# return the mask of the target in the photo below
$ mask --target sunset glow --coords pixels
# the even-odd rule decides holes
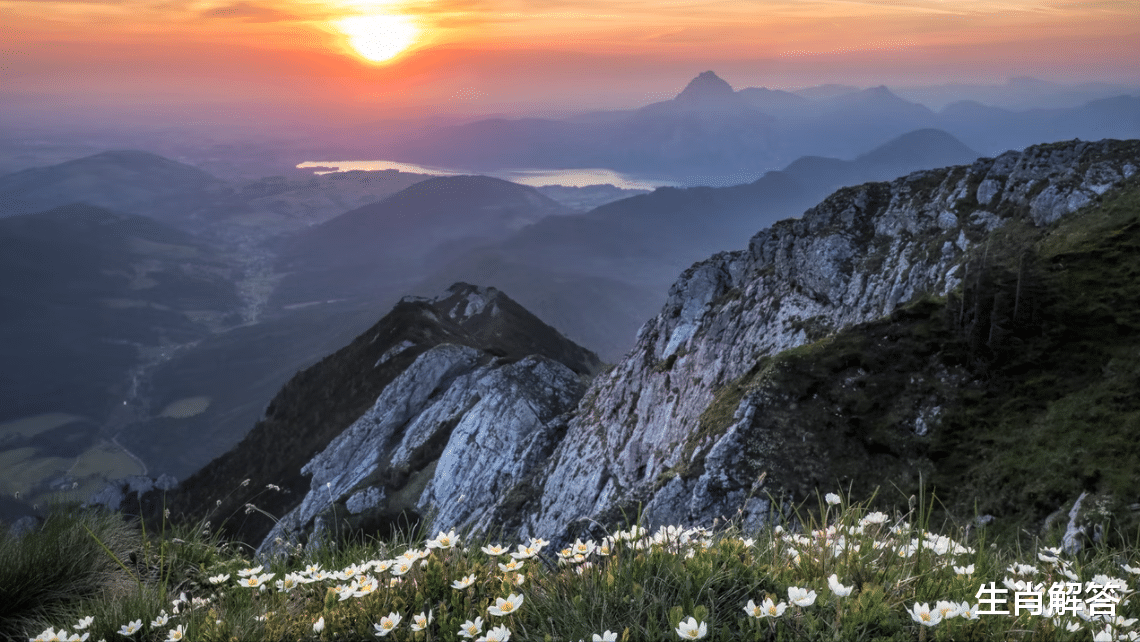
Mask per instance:
[[[409,17],[397,15],[371,15],[345,18],[336,22],[336,26],[349,37],[349,43],[362,57],[375,62],[390,60],[413,44],[419,31]]]
[[[830,83],[858,84],[1001,83],[1013,76],[1030,76],[1056,81],[1131,81],[1140,67],[1140,15],[1133,0],[1012,0],[1004,3],[987,0],[779,0],[762,4],[715,0],[700,3],[576,0],[533,3],[497,0],[197,0],[90,2],[0,0],[0,45],[5,51],[3,95],[40,96],[50,104],[94,100],[107,104],[146,99],[256,102],[282,100],[357,109],[366,104],[420,115],[426,107],[434,111],[520,113],[535,109],[625,108],[671,96],[701,70],[714,69],[737,87],[791,88]]]

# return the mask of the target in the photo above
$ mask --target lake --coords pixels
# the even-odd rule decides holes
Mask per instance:
[[[319,174],[357,170],[375,171],[389,170],[437,176],[445,176],[479,174],[534,187],[557,185],[569,187],[584,187],[592,185],[610,184],[619,188],[650,190],[664,186],[679,186],[675,181],[634,176],[603,168],[551,169],[515,169],[480,172],[420,165],[416,164],[381,160],[357,160],[331,161],[307,161],[296,165],[300,169],[318,167],[335,169],[315,172]]]

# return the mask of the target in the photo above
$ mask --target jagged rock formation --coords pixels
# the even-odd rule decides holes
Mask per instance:
[[[1017,220],[1044,227],[1096,200],[1135,174],[1140,162],[1140,142],[1073,142],[1040,146],[959,167],[918,172],[894,181],[842,189],[797,219],[782,221],[752,237],[748,250],[719,254],[687,270],[673,287],[663,311],[641,329],[636,346],[616,368],[594,381],[546,469],[541,474],[523,534],[556,535],[581,526],[583,518],[615,518],[617,509],[644,506],[646,519],[654,523],[711,523],[717,516],[735,516],[739,507],[746,523],[766,520],[774,506],[749,494],[758,473],[769,470],[768,487],[790,492],[833,482],[824,453],[838,437],[782,430],[788,419],[773,412],[780,402],[779,390],[763,387],[765,358],[818,340],[842,328],[879,319],[923,295],[945,296],[963,283],[967,251]],[[911,424],[933,423],[938,414],[937,399],[908,409]]]
[[[481,445],[497,455],[512,457],[508,465],[489,461],[479,474],[521,466],[545,454],[537,433],[559,429],[554,417],[572,407],[585,388],[585,380],[601,367],[595,355],[564,338],[498,290],[458,283],[437,298],[408,297],[355,341],[292,378],[269,404],[264,417],[236,447],[181,484],[169,501],[191,521],[226,521],[225,531],[250,543],[259,543],[274,524],[265,514],[280,518],[293,511],[283,522],[311,527],[309,516],[318,516],[336,503],[340,515],[353,515],[356,525],[365,527],[402,512],[427,513],[430,509],[417,492],[439,467],[437,477],[473,457]],[[466,452],[446,449],[448,438],[469,433],[475,445]],[[319,505],[315,484],[327,495],[333,480],[338,491],[327,505]],[[463,519],[463,507],[442,503],[449,519]],[[492,425],[499,429],[514,427],[513,436],[488,432]],[[487,491],[505,490],[505,476]],[[437,493],[447,479],[426,485]],[[470,473],[456,474],[452,481],[460,484]],[[265,512],[242,510],[249,503]],[[334,480],[334,468],[346,475]],[[370,511],[357,510],[368,503]]]
[[[271,553],[279,541],[295,541],[298,534],[319,534],[340,518],[354,528],[377,531],[407,511],[462,530],[473,528],[484,531],[512,516],[510,491],[545,459],[566,426],[561,416],[573,407],[585,390],[585,384],[569,368],[549,358],[534,355],[512,363],[504,359],[487,360],[481,350],[444,343],[423,354],[383,391],[372,408],[301,469],[313,479],[301,505],[280,519],[259,550]]]

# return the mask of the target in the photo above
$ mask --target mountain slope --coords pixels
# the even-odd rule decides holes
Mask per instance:
[[[227,183],[197,168],[146,152],[131,150],[105,152],[48,167],[23,170],[0,178],[0,217],[36,212],[76,202],[81,202],[116,211],[147,215],[168,223],[180,224],[233,192]]]
[[[849,161],[832,158],[812,156],[800,157],[781,171],[807,186],[815,187],[815,192],[824,191],[828,193],[841,187],[902,176],[918,169],[923,169],[970,163],[981,155],[946,132],[936,129],[919,129],[899,136]]]
[[[240,302],[231,280],[233,267],[198,238],[145,217],[116,213],[86,204],[73,204],[44,212],[0,219],[0,336],[5,344],[3,405],[0,420],[40,412],[64,411],[99,417],[131,395],[128,373],[143,349],[195,341],[219,326],[238,321],[232,314]]]
[[[1134,396],[1140,357],[1140,141],[1069,141],[840,190],[797,219],[781,221],[753,236],[747,250],[720,253],[684,271],[660,313],[641,328],[636,346],[616,367],[596,377],[569,417],[561,415],[583,391],[578,379],[540,359],[501,360],[457,345],[401,343],[397,331],[366,334],[327,363],[351,365],[347,377],[316,367],[303,378],[305,389],[285,390],[267,413],[266,427],[287,403],[323,431],[323,413],[336,411],[337,435],[316,439],[304,430],[279,428],[246,438],[244,466],[216,462],[188,485],[202,508],[234,487],[233,510],[262,491],[245,491],[238,481],[252,468],[255,490],[285,474],[292,494],[256,502],[282,518],[270,533],[270,522],[257,515],[234,527],[247,538],[269,531],[261,551],[275,551],[275,539],[302,543],[335,522],[367,530],[384,530],[400,517],[433,519],[434,528],[502,529],[509,534],[568,540],[637,514],[645,525],[698,523],[732,515],[748,528],[777,518],[821,489],[849,488],[858,496],[897,486],[904,497],[931,482],[952,517],[968,519],[980,505],[999,531],[1085,529],[1105,511],[1129,520],[1128,504],[1140,489],[1132,473],[1139,462],[1140,409]],[[443,314],[482,316],[487,295],[460,288],[435,313],[417,309],[396,325],[408,332]],[[407,351],[416,359],[387,372],[385,386],[361,392],[360,370],[384,368]],[[1086,509],[1064,525],[1070,507],[1088,492],[1101,513]],[[306,439],[304,448],[273,442]],[[343,362],[355,349],[367,356]]]
[[[345,213],[295,235],[282,244],[279,269],[287,273],[274,297],[282,304],[296,304],[321,299],[356,296],[396,296],[408,290],[408,285],[441,258],[466,248],[500,240],[516,230],[545,217],[572,212],[532,188],[485,176],[451,176],[431,178],[413,185],[381,201]]]
[[[579,379],[594,373],[601,365],[593,354],[572,343],[498,291],[458,283],[445,294],[434,299],[405,298],[376,324],[343,348],[292,378],[267,406],[264,417],[237,446],[185,481],[172,502],[196,521],[205,513],[233,519],[226,529],[246,542],[259,543],[274,524],[261,514],[239,515],[242,506],[249,501],[278,518],[297,508],[309,490],[310,481],[302,474],[302,467],[369,411],[383,395],[393,395],[389,387],[403,381],[402,395],[418,389],[426,401],[440,397],[457,377],[471,375],[477,381],[514,364],[526,362],[521,369],[535,368],[561,383],[540,387],[535,399],[555,400],[558,407],[572,408],[571,389],[585,390]],[[386,480],[392,492],[408,482],[408,476],[429,465],[422,453],[398,476]],[[422,359],[433,365],[423,366],[432,385],[407,373]],[[459,418],[451,417],[425,427],[428,431],[453,429]],[[465,406],[453,411],[465,413],[478,401],[463,395]],[[398,396],[391,402],[403,408],[411,401]],[[526,374],[512,370],[507,378],[516,382]],[[281,487],[283,492],[265,493],[267,483]],[[437,447],[445,434],[429,438]],[[247,477],[255,482],[250,489],[241,484]],[[215,500],[223,500],[215,511]]]
[[[804,157],[781,171],[770,172],[750,184],[719,188],[662,188],[650,194],[620,200],[579,215],[544,218],[493,246],[460,256],[440,265],[420,288],[432,291],[457,280],[478,281],[509,291],[523,304],[564,331],[573,339],[598,351],[607,360],[616,360],[632,345],[636,328],[658,310],[671,283],[687,266],[713,253],[739,245],[755,231],[786,217],[796,216],[839,187],[874,180],[891,179],[914,170],[970,162],[979,156],[945,133],[932,129],[908,133],[851,161]],[[623,298],[626,305],[611,305],[623,288],[640,294]]]
[[[796,156],[809,155],[849,158],[911,131],[939,126],[937,116],[925,107],[902,99],[883,85],[819,100],[788,116],[788,127],[784,136]]]
[[[996,153],[1010,149],[1020,149],[1041,141],[1062,140],[1078,137],[1089,141],[1105,138],[1128,139],[1140,137],[1140,99],[1131,95],[1094,100],[1077,107],[1045,109],[1038,108],[1021,111],[1015,111],[982,105],[976,102],[964,101],[948,104],[939,114],[939,126],[974,148],[986,154]]]
[[[1110,189],[1133,188],[1140,163],[1140,141],[1073,142],[1040,146],[959,167],[916,173],[889,183],[873,183],[841,190],[797,220],[784,221],[754,236],[748,250],[720,254],[689,269],[675,285],[662,312],[643,327],[633,352],[592,386],[522,513],[530,513],[524,534],[577,533],[582,515],[605,521],[640,504],[649,523],[706,523],[741,509],[745,523],[761,523],[785,501],[801,501],[807,488],[857,481],[862,486],[895,482],[907,489],[938,462],[909,456],[915,447],[927,453],[943,400],[934,392],[956,387],[956,378],[978,373],[929,366],[902,392],[889,386],[864,391],[871,367],[892,367],[894,357],[857,358],[859,346],[831,353],[827,336],[892,315],[905,303],[947,297],[979,274],[969,261],[986,261],[986,250],[1020,229],[1047,236],[1061,219],[1088,206],[1089,217]],[[968,340],[984,344],[1008,331],[1014,322],[993,313],[1012,314],[1017,288],[997,294],[990,288],[964,311],[941,302],[939,310],[958,312]],[[879,405],[886,409],[887,427],[864,437],[847,464],[836,464],[844,452],[838,430],[858,431],[865,412]],[[796,379],[798,389],[784,389],[774,383],[802,358],[814,355],[823,366],[847,375],[842,379]],[[890,334],[866,334],[883,328],[881,323],[863,334],[869,352],[890,356]],[[827,408],[831,430],[811,424],[820,414],[798,414],[795,403]],[[768,470],[766,490],[777,502],[749,494],[755,479]],[[938,470],[942,480],[963,480],[952,467]],[[814,399],[843,394],[847,401],[829,406]],[[920,306],[899,319],[935,313]],[[921,361],[923,350],[896,352]],[[1026,519],[1005,506],[1007,519]],[[870,457],[880,452],[892,465]],[[955,347],[947,341],[950,362]]]

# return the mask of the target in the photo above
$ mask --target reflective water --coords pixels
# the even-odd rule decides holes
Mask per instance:
[[[334,169],[315,172],[321,174],[337,171],[368,170],[389,170],[438,176],[480,174],[535,187],[558,185],[570,187],[582,187],[593,185],[610,184],[623,189],[651,189],[664,186],[677,186],[674,181],[634,176],[603,168],[547,169],[513,169],[490,172],[477,172],[383,160],[348,160],[330,161],[308,161],[296,165],[300,169],[318,167]]]

